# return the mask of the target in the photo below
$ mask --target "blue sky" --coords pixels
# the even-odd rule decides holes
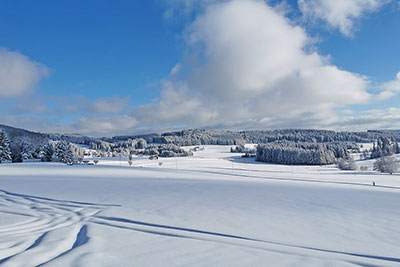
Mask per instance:
[[[299,128],[322,128],[342,130],[354,130],[400,128],[400,77],[395,78],[400,69],[400,3],[396,0],[292,0],[288,1],[232,0],[82,1],[21,1],[3,0],[0,5],[0,123],[45,132],[73,132],[97,136],[185,128],[244,129]]]
[[[160,80],[168,75],[170,69],[179,58],[175,33],[168,27],[163,18],[163,10],[160,5],[149,1],[134,2],[130,1],[76,1],[52,1],[3,1],[0,18],[0,25],[1,45],[13,51],[18,51],[31,59],[46,65],[50,70],[50,76],[40,84],[40,91],[46,94],[64,95],[69,94],[77,94],[92,98],[98,96],[127,95],[140,95],[133,100],[133,104],[144,104],[151,98],[156,97],[156,93],[148,91],[148,84]]]

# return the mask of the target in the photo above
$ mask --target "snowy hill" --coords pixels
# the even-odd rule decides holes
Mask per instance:
[[[400,176],[367,172],[341,171],[331,166],[289,166],[269,164],[259,164],[251,160],[247,163],[239,156],[233,156],[227,146],[206,146],[204,150],[196,152],[194,157],[153,161],[146,158],[135,158],[131,168],[126,161],[102,160],[96,166],[71,166],[41,163],[0,164],[0,266],[223,266],[398,266],[400,262],[400,233],[399,229],[400,213]],[[376,182],[376,187],[371,185],[372,180]]]
[[[3,130],[7,135],[10,140],[10,141],[17,140],[25,140],[32,143],[36,142],[41,143],[48,139],[48,135],[46,134],[39,133],[30,131],[23,129],[8,126],[0,124],[0,130]]]

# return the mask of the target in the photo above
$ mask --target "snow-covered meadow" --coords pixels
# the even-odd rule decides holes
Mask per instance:
[[[292,166],[258,163],[231,153],[228,146],[206,146],[205,150],[196,152],[193,157],[160,159],[152,161],[146,158],[134,158],[131,168],[125,159],[102,160],[96,165],[84,165],[70,166],[54,163],[0,164],[0,266],[212,266],[400,266],[400,176],[381,174],[373,172],[340,171],[332,166]],[[372,161],[359,164],[371,166]]]

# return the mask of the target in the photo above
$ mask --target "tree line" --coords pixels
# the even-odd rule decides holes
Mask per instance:
[[[348,158],[350,155],[350,150],[359,148],[355,144],[335,142],[331,143],[318,143],[300,142],[276,141],[271,143],[258,145],[256,151],[256,161],[284,164],[309,165],[322,165],[335,163],[338,158]]]
[[[71,143],[64,141],[57,141],[47,140],[46,142],[42,142],[38,144],[32,143],[28,143],[26,140],[22,141],[18,139],[14,140],[11,142],[6,133],[2,130],[0,130],[0,163],[7,161],[10,162],[20,162],[32,160],[39,160],[43,162],[49,162],[53,161],[71,164],[75,163],[84,157],[84,149]]]

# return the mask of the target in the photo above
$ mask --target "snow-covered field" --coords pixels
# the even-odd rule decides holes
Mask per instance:
[[[0,266],[198,266],[400,266],[400,176],[365,172],[340,171],[331,166],[287,166],[255,163],[253,159],[247,163],[238,155],[229,153],[229,146],[207,146],[204,151],[195,152],[194,157],[162,159],[154,162],[144,158],[135,158],[131,168],[125,160],[101,160],[97,166],[69,166],[57,164],[32,163],[0,165]],[[361,164],[372,166],[372,162],[365,162]],[[370,186],[373,180],[378,186]]]

